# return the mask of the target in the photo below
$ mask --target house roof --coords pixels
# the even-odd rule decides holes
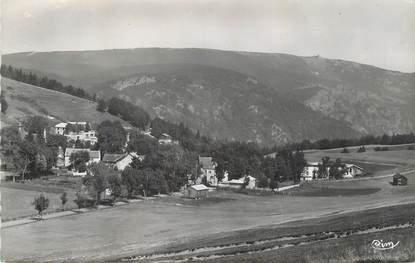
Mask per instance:
[[[353,164],[346,164],[346,166],[347,168],[354,167],[358,169],[363,171],[364,169],[361,167],[357,165]]]
[[[99,149],[98,151],[89,151],[90,158],[100,158],[101,156]]]
[[[85,125],[88,123],[86,122],[67,122],[74,125]]]
[[[200,157],[199,155],[199,164],[200,164],[202,168],[209,169],[215,169],[215,166],[213,160],[212,162],[212,157]]]
[[[68,123],[62,123],[64,122],[60,123],[54,126],[57,128],[66,128],[67,124]]]
[[[105,153],[107,154],[104,154],[102,161],[104,162],[111,163],[115,163],[122,159],[127,155],[125,154],[111,154]]]
[[[165,133],[163,133],[160,137],[160,139],[171,139],[172,138],[169,134]]]
[[[68,157],[72,155],[73,153],[83,151],[87,151],[89,153],[89,157],[92,158],[100,158],[101,156],[100,151],[91,151],[90,149],[80,148],[66,148],[65,152],[65,156]]]
[[[309,162],[308,161],[307,166],[318,166],[319,164],[319,162]]]
[[[191,188],[197,191],[199,191],[208,190],[209,188],[202,184],[197,184],[199,185],[194,185],[190,186]]]
[[[68,148],[70,147],[66,148],[65,152],[65,156],[69,156],[74,153],[77,152],[85,151],[90,152],[90,149],[84,148]]]

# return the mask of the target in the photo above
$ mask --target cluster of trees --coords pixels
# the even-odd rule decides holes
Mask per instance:
[[[19,131],[18,127],[6,127],[1,130],[1,151],[3,162],[3,169],[15,172],[16,174],[20,175],[23,180],[28,177],[36,176],[48,173],[56,161],[57,154],[59,146],[66,148],[66,139],[64,136],[58,135],[47,134],[47,140],[43,139],[44,132],[48,126],[47,119],[39,116],[34,116],[26,119],[23,123],[25,134]]]
[[[157,175],[157,180],[160,184],[158,189],[154,189],[161,193],[177,191],[181,188],[180,187],[186,184],[188,179],[195,179],[200,173],[198,166],[198,153],[186,150],[180,145],[157,145],[157,147],[153,148],[146,154],[144,159],[134,158],[132,164],[130,165],[138,174],[142,173],[147,174],[150,172]],[[137,182],[141,182],[138,178]]]
[[[125,147],[126,141],[126,135],[127,133],[119,121],[113,121],[107,120],[100,123],[97,128],[97,134],[98,142],[97,146],[103,154],[106,153],[121,153]]]
[[[288,148],[279,149],[274,157],[264,157],[263,149],[255,143],[233,142],[223,142],[214,144],[211,148],[211,155],[217,164],[216,170],[216,174],[221,181],[226,171],[230,179],[238,179],[246,175],[249,175],[257,178],[259,187],[267,188],[265,187],[276,188],[280,182],[288,181],[298,182],[306,163],[303,152],[299,150],[294,151]]]
[[[37,212],[38,210],[39,219],[42,219],[43,213],[44,211],[48,209],[50,201],[48,197],[43,194],[38,195],[40,196],[35,196],[33,201],[32,204]],[[68,200],[66,191],[65,193],[64,191],[60,197],[60,198],[62,206],[62,210],[66,209],[65,208],[65,204],[67,203]]]
[[[87,122],[85,125],[81,124],[74,124],[68,123],[65,129],[65,133],[67,133],[67,134],[71,132],[76,133],[80,133],[78,132],[83,131],[87,132],[91,130],[90,124]]]
[[[97,105],[97,110],[102,112],[106,111],[112,115],[117,116],[124,120],[128,122],[132,125],[141,129],[145,129],[145,128],[150,122],[150,117],[148,113],[140,107],[121,99],[113,97],[108,101],[102,100],[104,99],[99,99]]]
[[[137,194],[145,196],[149,196],[162,193],[167,193],[175,191],[179,191],[180,187],[187,183],[189,174],[194,179],[199,172],[197,169],[197,153],[185,151],[180,145],[161,145],[148,153],[144,159],[134,158],[132,164],[121,172],[117,171],[109,167],[102,163],[93,163],[88,166],[88,175],[83,180],[83,184],[86,188],[85,191],[80,190],[76,201],[80,207],[90,205],[96,205],[101,201],[102,193],[109,189],[113,201],[120,197],[125,198],[130,198]],[[85,201],[89,198],[95,202]],[[81,151],[78,156],[81,157]]]
[[[95,101],[96,95],[92,96],[85,91],[81,88],[78,88],[71,85],[64,85],[56,80],[47,78],[46,76],[41,77],[31,72],[27,73],[20,69],[15,68],[9,65],[2,64],[0,70],[1,75],[8,78],[25,83],[38,86],[44,88],[61,92],[76,96],[82,98]]]
[[[324,149],[341,148],[353,146],[376,144],[383,145],[393,145],[411,143],[415,143],[415,133],[410,133],[408,134],[400,134],[375,136],[371,135],[364,136],[356,139],[325,139],[319,140],[312,142],[308,140],[304,140],[299,143],[293,143],[292,146],[294,148],[299,148],[304,150],[309,149]]]

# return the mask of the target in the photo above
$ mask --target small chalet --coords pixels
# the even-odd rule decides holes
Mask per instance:
[[[215,173],[215,169],[217,165],[216,163],[212,161],[212,157],[203,157],[199,156],[199,163],[202,174],[200,178],[206,177],[208,184],[213,186],[216,185],[217,185],[218,181]]]
[[[196,184],[198,185],[193,185],[185,189],[184,192],[185,197],[196,199],[205,198],[208,196],[208,192],[209,188],[202,184]]]
[[[134,157],[140,159],[141,161],[145,158],[144,157],[143,155],[138,155],[137,153],[131,152],[133,153],[115,154],[107,154],[109,153],[104,154],[102,162],[106,164],[114,169],[121,171],[125,169],[126,167],[130,165]]]
[[[407,178],[404,176],[398,173],[393,176],[393,180],[392,185],[398,186],[402,186],[407,185]]]
[[[353,164],[347,164],[346,163],[345,168],[343,175],[343,178],[353,178],[356,176],[364,174],[365,172],[363,168],[357,165]]]
[[[75,148],[66,148],[65,152],[65,156],[64,163],[65,167],[67,167],[71,165],[70,156],[74,153],[83,151],[87,151],[89,154],[90,159],[88,163],[86,164],[95,163],[93,162],[98,163],[101,161],[101,155],[99,150],[97,151],[93,151],[89,149]]]

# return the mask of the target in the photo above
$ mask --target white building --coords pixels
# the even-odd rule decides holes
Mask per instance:
[[[238,179],[236,179],[228,180],[228,174],[229,173],[225,172],[223,180],[217,186],[230,188],[241,189],[245,183],[246,185],[245,187],[247,189],[255,189],[256,187],[256,178],[249,175],[247,176],[242,177]],[[246,184],[246,181],[249,182]]]
[[[55,133],[57,134],[66,136],[68,141],[71,140],[77,141],[78,140],[84,142],[90,142],[92,146],[93,145],[98,141],[95,130],[87,130],[85,126],[90,125],[86,122],[69,122],[65,123],[60,123],[56,125],[55,126]],[[68,131],[67,126],[69,125],[67,124],[75,125],[80,128],[79,131]]]
[[[311,181],[315,179],[317,179],[318,173],[318,167],[319,163],[317,162],[308,162],[303,171],[301,175],[301,179],[305,181]],[[327,175],[328,173],[328,167],[327,169]]]

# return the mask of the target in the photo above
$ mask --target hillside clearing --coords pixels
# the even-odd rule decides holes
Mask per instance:
[[[99,123],[105,120],[118,120],[122,122],[124,126],[131,126],[118,118],[106,113],[96,111],[96,103],[85,99],[80,98],[67,94],[42,88],[5,78],[1,78],[1,86],[5,93],[7,101],[9,105],[6,114],[1,114],[1,121],[2,127],[15,124],[30,115],[40,115],[48,118],[54,123],[65,121],[85,121],[93,123]]]

